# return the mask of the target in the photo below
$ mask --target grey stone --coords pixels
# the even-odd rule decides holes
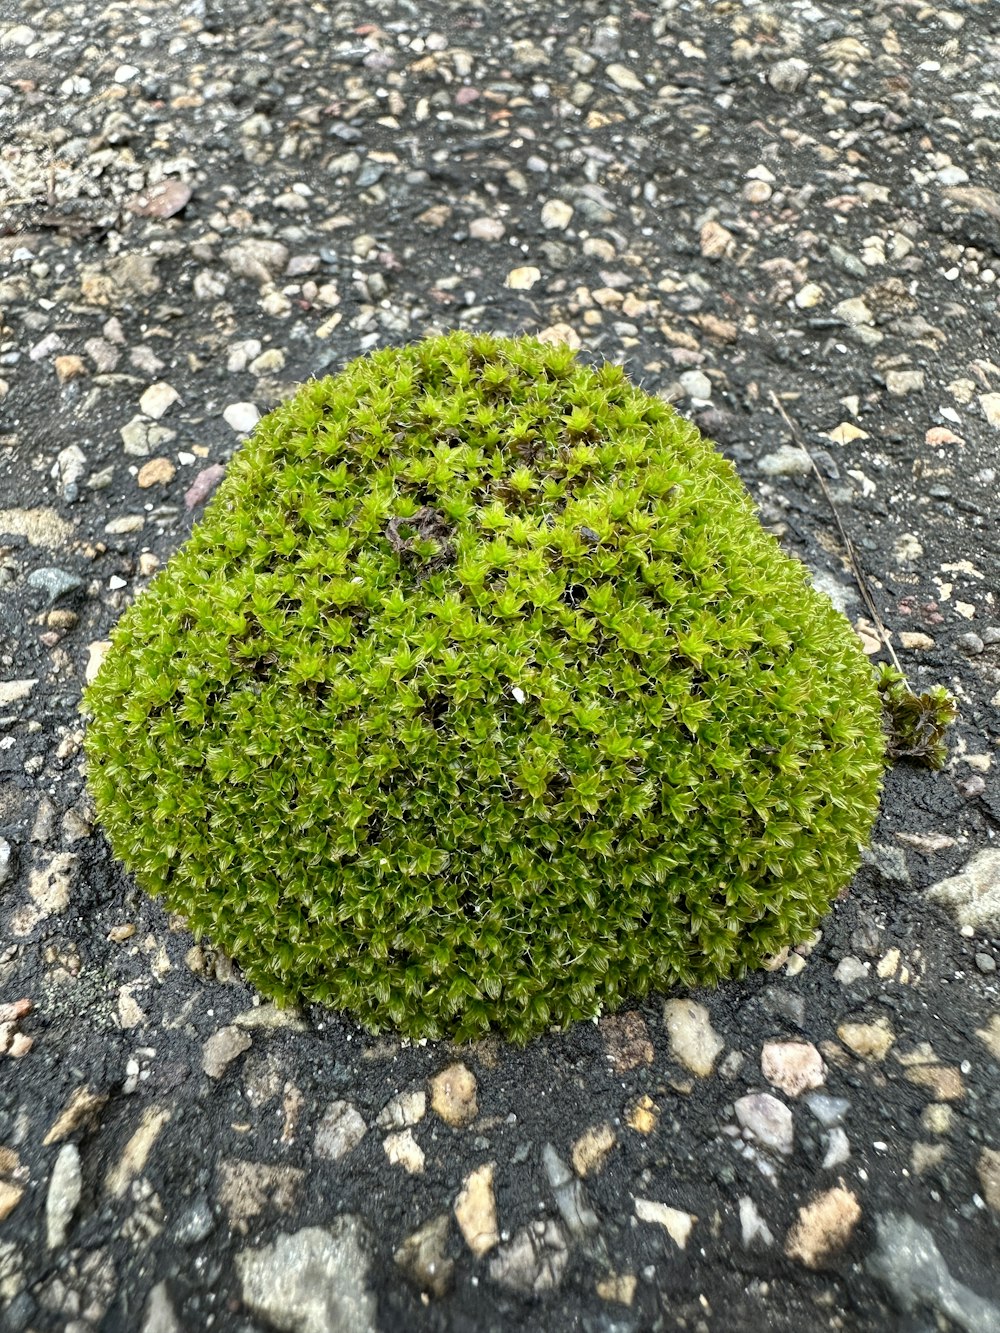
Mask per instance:
[[[291,1234],[281,1234],[271,1245],[241,1251],[235,1258],[244,1303],[258,1316],[283,1333],[376,1333],[374,1299],[366,1285],[369,1263],[367,1240],[361,1221],[355,1216],[343,1213],[328,1227],[308,1227]]]
[[[179,1323],[167,1290],[166,1281],[161,1281],[152,1288],[147,1301],[142,1329],[142,1333],[183,1333]]]
[[[590,1206],[584,1184],[561,1159],[551,1143],[546,1143],[543,1148],[542,1159],[557,1208],[571,1235],[579,1241],[599,1229],[599,1218]]]
[[[806,62],[797,58],[788,58],[775,63],[768,72],[768,82],[775,91],[787,94],[793,94],[801,89],[805,84],[809,76],[810,68]]]
[[[204,1044],[202,1056],[202,1069],[213,1079],[221,1078],[230,1064],[251,1046],[252,1040],[249,1034],[232,1026],[225,1026],[212,1035]]]
[[[928,1310],[944,1316],[967,1333],[1000,1333],[1000,1308],[957,1281],[952,1277],[931,1232],[906,1214],[888,1213],[876,1217],[877,1239],[876,1251],[868,1258],[868,1267],[873,1276],[885,1285],[898,1308],[906,1315]]]
[[[794,1129],[792,1112],[783,1102],[767,1093],[753,1093],[740,1098],[735,1104],[736,1115],[746,1136],[762,1146],[784,1155],[790,1154],[793,1146]]]
[[[539,1219],[522,1228],[509,1243],[500,1249],[489,1265],[489,1274],[494,1281],[524,1294],[535,1294],[558,1287],[566,1267],[569,1253],[566,1239],[558,1223],[551,1219],[543,1220]]]
[[[845,1098],[832,1096],[828,1094],[817,1092],[812,1092],[803,1099],[805,1103],[816,1118],[824,1128],[829,1129],[842,1125],[845,1117],[850,1109],[850,1102]]]
[[[368,1130],[364,1120],[352,1103],[341,1100],[337,1100],[331,1103],[317,1128],[315,1138],[315,1149],[317,1156],[330,1160],[337,1160],[359,1144]]]
[[[0,837],[0,887],[11,880],[16,872],[17,864],[16,855],[12,846],[6,839]]]
[[[790,445],[782,445],[779,449],[758,459],[757,466],[759,471],[768,476],[783,476],[806,475],[811,472],[812,467],[808,453],[803,449]]]
[[[955,642],[957,647],[963,652],[972,656],[981,654],[984,650],[985,646],[984,640],[975,632],[969,631],[958,636]]]
[[[1000,849],[986,848],[980,851],[955,875],[930,886],[925,892],[925,897],[934,902],[943,904],[951,908],[960,926],[966,926],[992,933],[1000,931]]]
[[[210,1235],[215,1225],[215,1219],[206,1198],[202,1197],[193,1202],[178,1219],[173,1229],[173,1236],[180,1245],[189,1246],[201,1243]]]
[[[33,571],[28,575],[27,582],[32,589],[44,592],[48,597],[47,606],[51,607],[61,598],[83,586],[82,580],[69,572],[56,567],[43,567]]]
[[[65,1243],[70,1223],[80,1200],[82,1184],[80,1157],[79,1151],[73,1143],[66,1143],[60,1149],[53,1168],[46,1199],[46,1228],[48,1249],[57,1249]]]
[[[824,570],[811,571],[811,580],[815,588],[828,597],[836,609],[842,613],[846,613],[849,607],[857,603],[860,597],[855,588],[848,584],[844,584],[828,571]]]
[[[870,848],[862,849],[862,858],[865,863],[874,867],[883,880],[891,883],[910,884],[911,879],[904,851],[899,848],[884,844],[873,843]]]
[[[87,472],[87,459],[82,449],[76,444],[71,444],[59,452],[54,472],[58,476],[60,493],[65,501],[74,502],[79,496],[79,483]]]

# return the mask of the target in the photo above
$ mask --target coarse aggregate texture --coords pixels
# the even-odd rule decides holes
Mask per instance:
[[[437,3],[151,3],[124,5],[0,3],[0,1160],[0,1320],[17,1333],[152,1333],[171,1327],[250,1333],[347,1309],[356,1329],[621,1333],[989,1328],[997,1320],[1000,1216],[1000,922],[997,918],[1000,702],[997,516],[1000,366],[997,326],[1000,16],[993,1],[620,5],[611,0],[478,6]],[[941,771],[894,765],[865,862],[814,937],[772,971],[689,996],[656,997],[527,1045],[396,1041],[315,1007],[275,1014],[230,965],[116,869],[84,787],[80,698],[122,613],[184,542],[244,433],[299,385],[370,351],[455,327],[568,342],[588,364],[616,360],[639,386],[672,402],[736,465],[766,527],[847,615],[871,658],[884,661],[818,478],[771,399],[775,393],[822,471],[912,684],[947,687],[960,706]]]

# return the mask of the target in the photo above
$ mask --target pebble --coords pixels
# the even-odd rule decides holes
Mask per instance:
[[[889,1212],[876,1217],[877,1245],[867,1260],[867,1268],[888,1290],[896,1307],[908,1316],[915,1316],[929,1308],[967,1333],[1000,1333],[1000,1306],[980,1296],[953,1278],[930,1230],[905,1213]]]
[[[420,1174],[424,1171],[425,1161],[425,1154],[413,1136],[412,1129],[407,1129],[388,1135],[383,1142],[383,1148],[390,1163],[394,1165],[402,1165],[409,1174]]]
[[[583,1240],[600,1229],[600,1220],[589,1204],[586,1190],[582,1181],[576,1177],[560,1157],[551,1143],[546,1143],[543,1148],[542,1159],[549,1185],[559,1213],[571,1236],[578,1240]]]
[[[924,896],[930,901],[944,905],[951,910],[959,926],[994,935],[1000,933],[1000,849],[983,848],[955,875],[934,884],[924,891]]]
[[[817,283],[811,282],[806,284],[797,291],[794,298],[794,303],[798,309],[809,309],[821,304],[825,297],[824,289]]]
[[[838,1026],[837,1034],[840,1039],[855,1055],[864,1060],[879,1061],[883,1060],[896,1040],[887,1019],[880,1018],[871,1023],[845,1022]]]
[[[825,1068],[819,1052],[811,1043],[795,1042],[771,1042],[764,1045],[761,1057],[761,1068],[764,1078],[773,1085],[779,1087],[788,1097],[797,1098],[804,1091],[822,1086],[825,1080]]]
[[[710,379],[704,372],[697,370],[691,370],[681,374],[678,378],[686,394],[693,399],[707,401],[711,399],[712,393],[712,383]]]
[[[735,1113],[745,1135],[760,1145],[784,1155],[789,1155],[792,1151],[794,1140],[794,1125],[792,1111],[778,1099],[767,1093],[751,1093],[735,1101]]]
[[[81,1163],[79,1151],[75,1144],[65,1143],[60,1149],[55,1161],[46,1198],[45,1210],[47,1243],[50,1250],[62,1247],[65,1243],[71,1221],[79,1203],[82,1189]]]
[[[4,838],[0,836],[0,888],[13,879],[17,868],[17,860],[11,843]]]
[[[87,457],[78,445],[74,444],[66,447],[59,452],[53,475],[58,475],[61,496],[66,502],[71,503],[79,498],[79,483],[87,473]]]
[[[427,1100],[425,1091],[421,1089],[400,1093],[388,1102],[376,1119],[376,1126],[382,1129],[401,1129],[418,1123],[425,1117]]]
[[[344,1100],[336,1100],[331,1103],[317,1126],[314,1145],[317,1156],[329,1160],[338,1160],[356,1147],[367,1133],[366,1123],[356,1107]]]
[[[169,459],[161,457],[150,460],[140,468],[137,477],[137,483],[139,487],[145,489],[157,484],[166,485],[172,480],[176,473],[176,467]]]
[[[528,265],[515,268],[509,271],[505,279],[504,286],[516,290],[529,290],[541,279],[541,271],[536,267]]]
[[[173,404],[179,400],[180,395],[168,382],[160,381],[147,388],[139,400],[139,408],[146,416],[157,420],[163,417]]]
[[[267,285],[288,266],[289,254],[288,248],[280,242],[259,238],[248,238],[236,244],[224,252],[224,258],[230,270],[235,276],[245,278],[262,286]]]
[[[826,1267],[849,1243],[861,1215],[861,1209],[855,1193],[839,1186],[823,1193],[800,1209],[797,1218],[785,1240],[785,1255],[814,1270]]]
[[[170,1299],[166,1281],[160,1281],[151,1289],[145,1308],[141,1333],[183,1333]]]
[[[207,501],[225,475],[225,467],[219,464],[213,464],[198,473],[184,495],[185,507],[190,510]]]
[[[84,582],[76,575],[57,567],[42,567],[31,572],[27,579],[28,586],[44,592],[47,597],[46,607],[51,607],[62,598],[82,587]]]
[[[131,456],[144,457],[154,450],[160,448],[176,438],[176,431],[156,424],[143,415],[135,415],[120,431],[125,453]]]
[[[476,1257],[481,1258],[499,1243],[496,1208],[493,1186],[494,1163],[490,1162],[478,1167],[467,1175],[454,1205],[454,1214],[460,1230],[469,1248]]]
[[[116,1163],[108,1170],[103,1187],[112,1199],[122,1199],[131,1184],[144,1170],[155,1143],[171,1116],[170,1109],[149,1104],[143,1110],[137,1127],[128,1141]]]
[[[250,433],[262,416],[255,403],[249,402],[239,402],[228,405],[223,412],[223,418],[232,429],[242,434]]]
[[[654,1050],[646,1023],[642,1015],[634,1011],[627,1011],[606,1016],[600,1019],[598,1027],[606,1048],[609,1061],[616,1072],[621,1073],[652,1063],[654,1058]]]
[[[739,1198],[739,1213],[743,1247],[748,1248],[757,1243],[769,1247],[774,1244],[774,1237],[750,1195]]]
[[[923,389],[925,381],[924,372],[920,370],[909,370],[887,371],[885,378],[886,386],[889,393],[894,396],[903,396]]]
[[[977,1172],[984,1197],[988,1207],[995,1213],[1000,1214],[1000,1150],[984,1147],[980,1153],[977,1165]]]
[[[645,85],[630,68],[620,63],[611,63],[606,68],[606,72],[609,78],[620,88],[626,91],[645,91]]]
[[[988,424],[995,429],[1000,430],[1000,392],[992,392],[985,394],[979,395],[979,402]]]
[[[86,365],[80,356],[73,354],[55,356],[53,364],[59,384],[66,384],[79,377],[86,376],[88,372]]]
[[[712,1026],[710,1013],[706,1007],[692,1000],[677,999],[665,1001],[663,1014],[664,1022],[670,1039],[671,1053],[675,1059],[691,1072],[702,1078],[708,1078],[712,1073],[717,1059],[726,1045]]]
[[[758,471],[768,476],[806,476],[813,470],[809,455],[805,450],[793,445],[782,445],[777,450],[758,459],[756,464]]]
[[[694,1215],[659,1202],[637,1197],[635,1201],[635,1214],[642,1221],[653,1222],[662,1226],[680,1249],[685,1250],[690,1233],[698,1218]]]
[[[599,1174],[606,1162],[617,1141],[615,1131],[608,1121],[597,1126],[589,1128],[573,1143],[571,1157],[574,1169],[582,1177]]]
[[[367,1237],[361,1220],[350,1214],[339,1214],[329,1227],[307,1227],[291,1234],[279,1233],[274,1241],[257,1249],[244,1249],[235,1256],[235,1264],[241,1286],[243,1303],[258,1317],[287,1333],[329,1333],[333,1330],[349,1330],[353,1333],[376,1333],[376,1301],[366,1285],[369,1266]]]
[[[432,1218],[404,1241],[394,1254],[394,1260],[419,1290],[428,1292],[439,1300],[447,1295],[452,1286],[455,1266],[454,1260],[447,1256],[446,1250],[450,1226],[449,1216],[445,1213]]]
[[[557,1223],[551,1219],[538,1219],[521,1228],[507,1245],[503,1246],[491,1260],[489,1266],[490,1278],[503,1286],[526,1295],[536,1295],[559,1286],[569,1258],[569,1251],[565,1236]]]
[[[833,970],[833,974],[842,986],[851,986],[867,977],[872,968],[871,962],[861,962],[860,958],[856,958],[852,953],[847,953],[840,961]]]
[[[225,1026],[213,1034],[203,1045],[201,1065],[204,1072],[213,1079],[220,1079],[232,1063],[251,1046],[252,1040],[249,1034],[233,1026]]]
[[[560,199],[550,199],[542,206],[541,213],[542,226],[548,230],[565,230],[572,219],[574,211],[571,205]]]
[[[786,94],[793,94],[799,91],[807,81],[810,71],[810,67],[805,61],[794,57],[778,61],[772,65],[768,72],[767,79],[769,84],[775,91]]]
[[[475,1077],[464,1064],[454,1063],[430,1079],[432,1109],[449,1125],[458,1128],[468,1125],[478,1115],[477,1084]]]

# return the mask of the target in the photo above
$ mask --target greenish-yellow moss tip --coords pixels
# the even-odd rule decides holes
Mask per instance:
[[[585,366],[564,345],[456,332],[354,360],[338,376],[310,382],[256,426],[191,536],[113,629],[111,649],[86,696],[89,782],[111,848],[141,884],[237,960],[253,985],[280,1002],[322,1002],[412,1037],[476,1038],[492,1028],[518,1042],[657,989],[718,983],[807,938],[855,870],[875,817],[886,756],[876,678],[850,626],[763,528],[733,467],[663,401],[636,388],[617,365]]]

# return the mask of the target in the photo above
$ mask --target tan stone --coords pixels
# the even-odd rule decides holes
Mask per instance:
[[[54,366],[58,380],[62,385],[76,378],[87,375],[88,371],[85,363],[81,357],[71,354],[54,357]]]
[[[475,1077],[463,1063],[454,1063],[430,1079],[432,1109],[447,1123],[455,1127],[462,1127],[470,1123],[478,1113],[477,1094],[477,1083]]]
[[[987,1047],[995,1059],[1000,1063],[1000,1013],[993,1014],[985,1027],[976,1030],[976,1034]]]
[[[632,1305],[638,1280],[634,1274],[617,1274],[613,1273],[596,1283],[596,1291],[599,1297],[604,1300],[617,1302],[628,1306]]]
[[[616,1143],[616,1135],[610,1123],[605,1122],[596,1126],[590,1127],[573,1143],[571,1154],[574,1169],[580,1177],[599,1174]]]
[[[504,285],[510,289],[519,290],[527,290],[533,287],[541,278],[541,271],[535,266],[520,266],[509,271],[505,279]]]
[[[176,474],[176,467],[168,458],[158,457],[145,463],[139,471],[137,478],[137,482],[140,488],[148,488],[157,484],[168,484]]]
[[[712,1026],[709,1012],[706,1007],[689,999],[667,1000],[664,1006],[664,1022],[669,1034],[672,1055],[691,1072],[702,1078],[710,1076],[713,1071],[715,1062],[726,1044]]]
[[[537,335],[539,341],[549,344],[564,344],[577,351],[581,346],[581,339],[574,329],[568,324],[559,322],[542,329]]]
[[[494,1163],[490,1162],[477,1168],[466,1177],[454,1205],[454,1214],[465,1241],[475,1256],[481,1257],[498,1244],[499,1238],[493,1182]]]
[[[0,1181],[0,1222],[4,1221],[18,1205],[24,1193],[23,1187]]]
[[[921,1065],[906,1070],[905,1077],[911,1084],[930,1090],[937,1101],[944,1102],[959,1100],[964,1096],[965,1089],[960,1072],[953,1067],[941,1065]]]
[[[85,1125],[95,1123],[101,1111],[109,1099],[107,1094],[96,1092],[86,1084],[74,1090],[65,1106],[51,1126],[43,1141],[43,1147],[59,1143]]]
[[[940,1165],[948,1153],[948,1145],[943,1143],[933,1144],[924,1143],[918,1141],[913,1144],[911,1152],[911,1167],[915,1175],[921,1175],[926,1171]]]
[[[282,1213],[288,1212],[297,1202],[305,1177],[304,1170],[287,1166],[228,1159],[221,1161],[218,1168],[218,1202],[226,1211],[232,1225],[244,1235],[248,1231],[250,1221],[262,1215],[269,1206]]]
[[[658,1124],[660,1113],[660,1109],[648,1095],[644,1094],[630,1100],[625,1109],[626,1123],[638,1132],[647,1135],[653,1132]]]
[[[977,1170],[985,1201],[994,1212],[1000,1213],[1000,1151],[986,1147],[981,1152],[977,1166]]]
[[[887,1019],[881,1017],[872,1023],[842,1023],[837,1030],[838,1037],[855,1055],[864,1060],[882,1061],[896,1040]]]
[[[639,1198],[635,1198],[635,1214],[641,1221],[654,1222],[664,1227],[679,1248],[685,1250],[691,1230],[698,1219],[697,1216],[656,1201]]]
[[[141,1174],[145,1167],[153,1147],[162,1130],[171,1117],[169,1109],[149,1105],[144,1111],[139,1125],[127,1143],[117,1163],[109,1171],[105,1179],[105,1191],[114,1198],[122,1198],[132,1181]]]
[[[605,1043],[609,1060],[616,1073],[622,1073],[653,1062],[654,1050],[645,1021],[641,1015],[633,1011],[609,1016],[600,1019],[598,1026],[600,1034]]]
[[[801,1208],[797,1219],[786,1237],[785,1254],[812,1269],[820,1269],[847,1245],[861,1216],[861,1210],[856,1196],[845,1188],[838,1186],[823,1193]]]
[[[409,1174],[423,1174],[425,1163],[425,1154],[413,1136],[412,1129],[408,1129],[389,1134],[383,1142],[383,1148],[390,1163],[402,1165]]]

